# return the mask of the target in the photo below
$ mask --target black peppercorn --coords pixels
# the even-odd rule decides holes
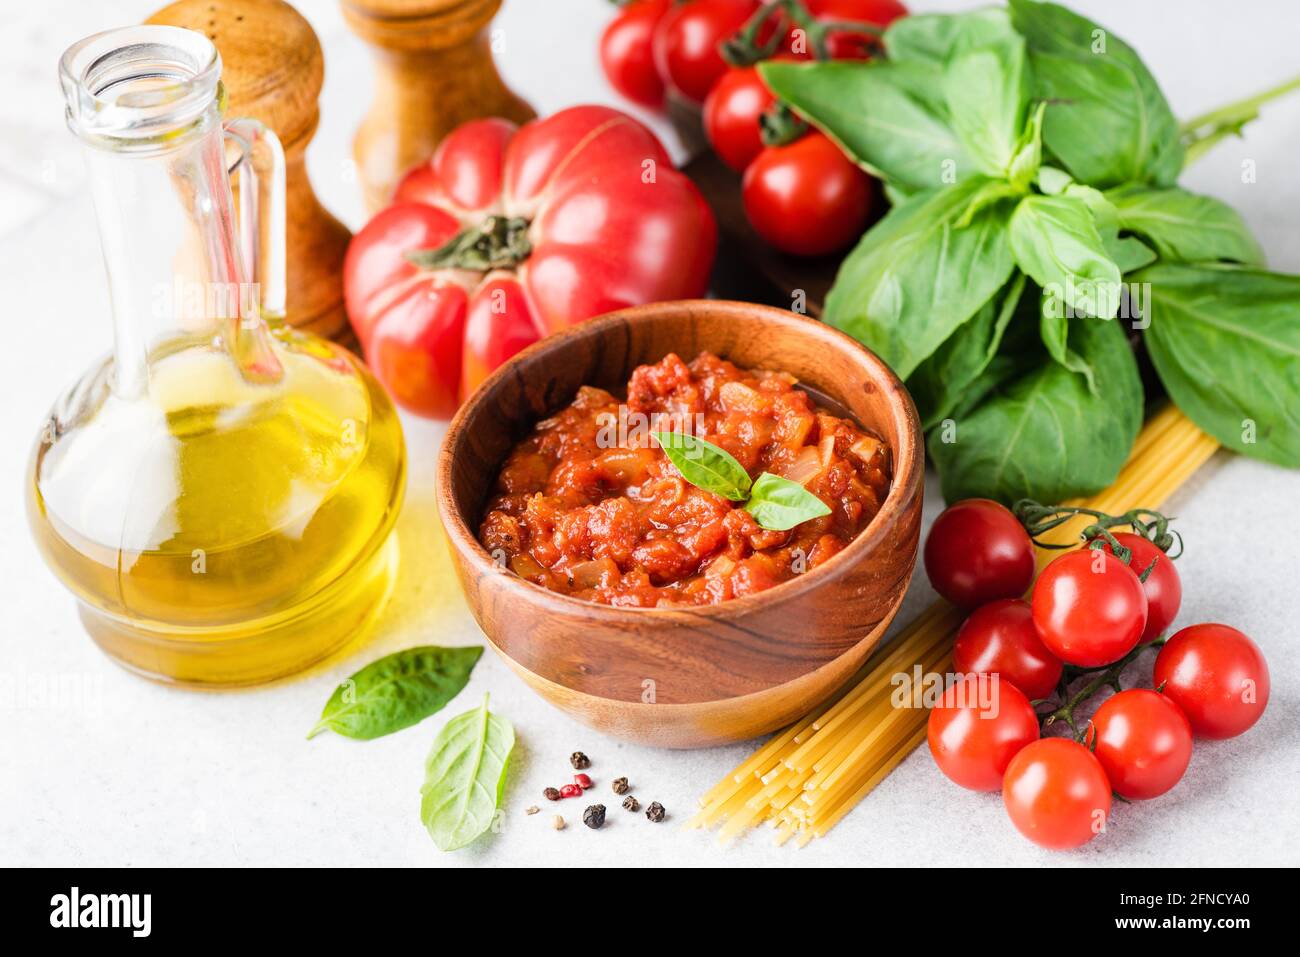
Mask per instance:
[[[625,777],[620,777],[613,780],[612,785],[612,789],[615,794],[621,795],[626,793],[629,789],[628,779]]]
[[[576,770],[585,770],[591,766],[590,760],[582,751],[576,751],[571,754],[570,760],[572,767]]]
[[[623,808],[630,812],[636,813],[640,807],[638,800],[632,795],[628,795],[622,803]]]
[[[600,829],[605,822],[606,810],[605,805],[597,804],[586,808],[583,813],[583,821],[586,826],[593,829]]]
[[[663,821],[665,816],[665,809],[659,802],[655,801],[648,806],[646,812],[646,817],[651,821],[657,823]]]
[[[543,792],[545,799],[552,801],[556,801],[561,798],[561,794],[559,790],[553,787],[547,787]]]

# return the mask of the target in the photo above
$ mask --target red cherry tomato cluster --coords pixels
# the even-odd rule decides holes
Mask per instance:
[[[812,129],[779,104],[763,82],[756,64],[763,59],[865,59],[874,51],[876,31],[908,12],[899,0],[690,0],[674,4],[666,0],[631,0],[609,23],[600,42],[600,60],[611,85],[626,97],[651,108],[661,108],[668,94],[701,107],[705,136],[720,159],[742,175],[742,201],[752,228],[770,245],[795,256],[819,256],[842,250],[862,234],[877,204],[877,189],[871,178],[822,133]]]
[[[938,517],[924,546],[925,564],[933,586],[944,598],[971,611],[956,637],[952,661],[958,677],[932,709],[928,727],[929,747],[941,772],[963,788],[1001,792],[1009,818],[1022,835],[1050,850],[1080,847],[1104,830],[1114,794],[1127,801],[1153,799],[1175,787],[1190,763],[1193,737],[1226,738],[1242,734],[1261,717],[1269,697],[1269,671],[1260,649],[1243,633],[1220,623],[1187,626],[1166,641],[1160,637],[1174,620],[1181,602],[1181,582],[1167,549],[1177,540],[1159,513],[1139,509],[1117,517],[1091,510],[1018,503],[1015,513],[989,499],[957,502]],[[1081,533],[1088,547],[1063,554],[1048,564],[1033,584],[1034,543],[1041,534],[1083,513],[1093,520]],[[1160,648],[1152,670],[1153,688],[1118,689],[1123,670],[1148,648]],[[1081,730],[1076,712],[1108,686],[1118,691],[1102,702]],[[1067,725],[1073,736],[1039,736],[1058,722]]]

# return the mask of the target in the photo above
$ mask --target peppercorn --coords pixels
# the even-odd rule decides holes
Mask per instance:
[[[565,819],[559,815],[555,815],[552,819],[552,827],[556,830],[561,830],[565,828]]]
[[[544,788],[544,796],[547,800],[556,801],[561,798],[561,791],[553,787]]]
[[[655,801],[648,806],[646,812],[646,817],[651,821],[657,823],[663,821],[665,817],[665,809],[659,802]]]
[[[591,766],[591,761],[582,751],[576,751],[571,754],[570,760],[572,767],[576,770],[585,770]]]
[[[625,777],[618,777],[612,783],[612,789],[615,794],[621,795],[626,793],[629,789],[628,779]]]
[[[533,805],[526,808],[525,810],[525,814],[530,816],[538,813],[540,809],[538,806]]]
[[[566,798],[582,796],[583,790],[578,784],[566,784],[561,788],[559,793],[561,797]]]
[[[635,813],[639,810],[640,806],[638,800],[632,795],[628,795],[624,800],[622,805],[627,811]]]
[[[583,821],[586,826],[593,829],[600,829],[605,822],[606,810],[605,806],[601,804],[596,804],[586,808],[583,814]]]
[[[593,783],[591,778],[585,773],[574,774],[574,783],[585,790],[591,788]]]

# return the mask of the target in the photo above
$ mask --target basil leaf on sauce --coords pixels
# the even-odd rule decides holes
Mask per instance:
[[[743,508],[750,513],[761,527],[768,530],[785,531],[811,519],[830,514],[831,510],[823,501],[800,484],[764,471],[754,482],[750,492],[750,496]]]
[[[747,471],[736,459],[723,449],[701,438],[681,432],[654,432],[653,434],[667,457],[687,481],[697,487],[733,501],[744,501],[749,493],[751,483]]]
[[[399,651],[370,663],[340,684],[325,705],[320,720],[307,737],[311,738],[326,730],[354,739],[369,740],[409,727],[440,710],[463,689],[483,651],[482,647],[445,647],[423,646]]]
[[[480,707],[451,719],[435,738],[426,762],[425,781],[421,789],[421,819],[435,844],[443,851],[455,850],[465,846],[490,828],[503,792],[509,761],[515,742],[515,734],[511,722],[488,711],[488,698],[486,694]]]

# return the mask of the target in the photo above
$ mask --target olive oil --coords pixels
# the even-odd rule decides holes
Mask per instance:
[[[359,633],[387,598],[395,572],[396,540],[391,534],[404,490],[405,456],[399,420],[389,398],[361,363],[340,347],[281,328],[272,335],[280,372],[271,382],[251,381],[223,347],[200,340],[177,340],[150,356],[147,393],[130,398],[112,388],[113,360],[93,369],[56,407],[35,448],[27,505],[35,537],[48,563],[79,600],[85,628],[108,653],[134,670],[163,679],[192,684],[247,684],[275,678],[325,656]]]

